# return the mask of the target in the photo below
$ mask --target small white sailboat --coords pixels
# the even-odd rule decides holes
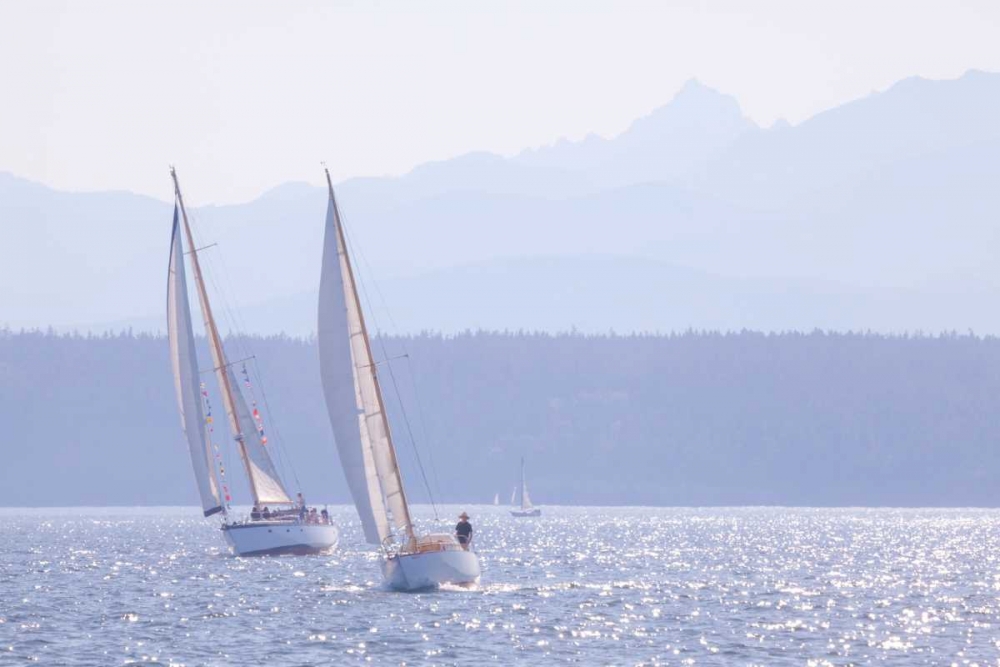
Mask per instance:
[[[290,553],[295,554],[319,553],[335,548],[339,533],[324,515],[309,514],[304,504],[291,500],[266,448],[267,441],[256,403],[251,413],[232,367],[228,362],[210,305],[176,173],[171,169],[175,190],[175,204],[168,276],[167,312],[170,353],[182,426],[187,439],[204,515],[222,514],[222,532],[234,553],[242,556]],[[222,395],[230,431],[247,475],[255,509],[248,518],[233,518],[229,506],[230,494],[220,456],[212,443],[212,423],[210,406],[203,407],[208,395],[200,383],[184,263],[184,254],[189,255],[212,358],[214,372]],[[189,251],[184,252],[181,229],[182,221]],[[250,377],[244,368],[245,385],[250,388]]]
[[[449,584],[467,585],[478,581],[481,571],[476,553],[463,547],[452,534],[418,534],[413,525],[388,421],[339,211],[328,171],[326,171],[329,198],[325,232],[318,310],[318,342],[322,380],[330,420],[341,462],[367,542],[381,547],[383,577],[388,585],[398,590],[419,590]]]
[[[495,506],[499,506],[500,502],[499,501],[499,493],[496,493],[493,502],[494,507]]]
[[[515,517],[537,517],[541,516],[541,509],[533,506],[531,502],[526,484],[524,460],[522,456],[521,463],[520,498],[519,509],[514,509],[510,510],[511,515]],[[512,504],[514,504],[514,499],[512,494]],[[518,489],[514,489],[516,494]]]

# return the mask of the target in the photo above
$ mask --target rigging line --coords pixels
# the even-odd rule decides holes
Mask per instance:
[[[414,446],[414,450],[416,454],[416,443],[408,417],[399,390],[395,375],[390,364],[388,367],[389,375],[396,393],[405,425],[410,439]],[[424,483],[427,488],[436,520],[440,519],[439,518],[435,501],[419,454],[417,454],[416,458]]]
[[[419,451],[419,448],[412,431],[391,365],[387,364],[390,376],[401,412],[419,469],[435,516],[435,521],[439,518],[433,491],[427,477]],[[368,304],[372,321],[376,328],[383,357],[388,358],[384,337],[381,333],[367,288],[366,281],[362,280],[360,270],[356,282],[360,282],[365,299]],[[370,271],[370,266],[363,254],[353,241],[348,231],[348,227],[344,222],[345,217],[341,209],[340,214],[341,224],[345,238],[352,251],[357,249],[356,256],[360,256]]]
[[[366,281],[359,279],[365,299],[368,304],[372,320],[379,338],[379,345],[386,363],[403,419],[406,426],[407,432],[420,473],[435,515],[435,520],[439,519],[433,492],[425,471],[417,442],[414,436],[391,364],[387,364],[389,357],[384,337],[381,333],[369,293],[368,293]],[[352,250],[357,248],[347,231],[348,226],[344,225],[345,237]],[[356,255],[361,257],[370,270],[370,266],[359,248]],[[343,216],[341,212],[341,222],[343,226]]]
[[[215,291],[221,298],[224,313],[230,328],[229,343],[236,348],[248,359],[256,357],[252,352],[247,326],[242,315],[229,269],[223,254],[219,253],[218,259],[210,258],[210,265],[221,265],[211,270],[210,277]],[[277,454],[279,468],[290,468],[293,476],[297,479],[295,469],[276,423],[275,417],[265,405],[270,425],[274,430],[276,447],[269,450]],[[257,385],[263,389],[263,378],[256,360],[252,367]]]
[[[226,363],[225,365],[209,369],[199,371],[200,376],[201,375],[213,373],[223,368],[227,368],[239,363],[242,363],[255,358],[254,356],[248,356],[248,357],[230,362]]]
[[[207,257],[209,269],[208,278],[218,299],[221,303],[223,316],[230,329],[227,343],[248,358],[253,357],[245,325],[238,308],[238,302],[229,270],[222,253],[218,253],[218,257]],[[274,430],[276,448],[270,448],[276,455],[279,478],[289,470],[298,485],[297,472],[292,462],[274,417],[269,407],[265,405],[271,426]],[[263,380],[255,363],[256,378],[263,391]],[[256,423],[242,426],[256,429]],[[238,381],[235,390],[243,393]],[[223,278],[226,282],[222,283]]]
[[[260,379],[260,372],[257,366],[258,362],[254,359],[253,364],[259,385],[262,401],[270,420],[269,429],[273,429],[276,439],[281,445],[277,453],[283,462],[286,457],[283,442],[279,427],[273,417],[273,413],[268,402],[264,384]],[[297,490],[301,492],[302,488],[295,466],[288,460],[288,467],[291,471]]]
[[[425,443],[430,443],[419,390],[413,371],[413,365],[403,336],[399,333],[400,329],[395,320],[377,281],[372,280],[373,287],[381,303],[382,307],[397,338],[403,354],[407,359],[407,369],[417,405],[417,415],[420,425],[421,435]],[[438,496],[442,496],[441,487],[433,454],[433,447],[427,446],[428,461]],[[371,266],[362,250],[358,247],[358,253],[368,272],[374,274]],[[379,331],[379,343],[383,351],[383,356],[387,356],[385,343]],[[370,310],[374,311],[367,293],[366,285],[362,285],[366,298],[369,302]],[[347,218],[342,209],[338,207],[342,219]],[[402,407],[402,398],[397,389],[397,398]],[[412,441],[416,452],[417,448],[416,441]],[[348,242],[354,245],[348,236]],[[345,224],[345,234],[348,228]]]
[[[289,471],[300,491],[301,487],[292,456],[283,438],[275,415],[265,401],[265,410],[268,416],[269,428],[273,430],[275,447],[270,449],[276,454],[280,476]],[[237,344],[248,357],[251,351],[250,344],[250,337],[247,331],[246,323],[238,306],[235,289],[228,266],[220,253],[219,260],[222,278],[226,281],[229,292],[232,296],[233,307],[230,311],[230,316],[236,323],[236,328],[239,334]],[[260,387],[263,399],[265,382],[258,362],[255,358],[251,368],[256,384]]]
[[[215,253],[204,256],[204,263],[210,267],[208,277],[213,287],[213,292],[221,303],[221,312],[224,322],[229,328],[230,347],[238,348],[238,352],[247,356],[252,356],[249,346],[243,342],[245,326],[238,316],[238,304],[224,257],[222,253]],[[200,215],[192,217],[200,225]],[[226,284],[221,283],[220,278],[225,278]],[[210,245],[218,245],[216,242]]]
[[[424,442],[429,442],[424,416],[420,394],[416,381],[416,376],[413,370],[413,364],[410,356],[407,352],[406,357],[407,368],[417,407],[417,414],[420,424],[421,431]],[[439,497],[441,494],[441,487],[433,457],[433,447],[428,447],[428,451],[429,461],[433,478],[438,491]]]

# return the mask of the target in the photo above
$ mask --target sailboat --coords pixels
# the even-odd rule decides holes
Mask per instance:
[[[526,484],[524,460],[522,456],[521,463],[521,476],[519,489],[515,489],[515,492],[520,490],[520,508],[510,510],[511,515],[515,517],[537,517],[541,516],[541,509],[533,506],[531,502]],[[514,499],[512,495],[512,505]]]
[[[493,503],[494,506],[498,506],[500,504],[499,499],[499,493],[497,493],[494,498]]]
[[[329,195],[326,220],[318,310],[318,341],[321,374],[328,412],[341,463],[368,543],[379,546],[382,554],[381,567],[385,582],[396,590],[420,590],[446,584],[468,585],[478,581],[481,571],[476,553],[461,545],[453,534],[419,534],[413,524],[388,420],[342,223],[328,169],[326,173]]]
[[[335,548],[339,533],[323,513],[322,518],[307,510],[300,492],[297,503],[291,499],[266,448],[267,440],[255,401],[251,412],[231,364],[227,360],[208,297],[175,169],[170,168],[175,190],[175,204],[168,276],[167,309],[169,348],[182,427],[186,436],[205,518],[221,513],[221,529],[233,553],[242,556],[291,553],[298,554],[320,553]],[[220,453],[212,443],[212,422],[207,390],[200,381],[188,295],[184,257],[189,256],[212,359],[212,368],[221,392],[229,428],[248,479],[254,509],[247,518],[234,516],[229,506],[231,498]],[[250,374],[243,367],[244,383],[251,392]],[[188,248],[185,254],[181,230],[181,220]]]

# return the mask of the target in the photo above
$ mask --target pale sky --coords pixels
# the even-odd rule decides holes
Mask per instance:
[[[665,103],[691,77],[737,98],[748,116],[765,127],[780,117],[797,123],[820,111],[884,88],[905,77],[954,78],[971,68],[1000,72],[1000,1],[851,1],[588,2],[583,0],[507,2],[145,2],[67,2],[0,0],[0,169],[65,190],[129,190],[169,200],[172,194],[167,165],[176,163],[193,204],[243,202],[278,184],[293,180],[321,182],[320,161],[327,161],[337,181],[351,176],[400,174],[423,162],[481,149],[507,155],[565,138],[578,139],[591,132],[613,137],[634,119]]]

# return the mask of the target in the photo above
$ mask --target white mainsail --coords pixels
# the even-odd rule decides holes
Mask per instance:
[[[205,418],[203,413],[193,331],[189,306],[177,207],[175,206],[168,276],[167,304],[168,336],[170,354],[181,421],[188,443],[196,480],[205,517],[224,510],[219,501],[218,490],[213,472],[211,453],[205,431]]]
[[[322,380],[330,420],[342,465],[368,542],[381,545],[393,537],[393,526],[410,540],[414,538],[411,521],[361,307],[347,249],[340,216],[328,171],[329,200],[325,231],[318,313],[318,342]]]
[[[532,508],[532,506],[526,482],[524,470],[524,460],[522,457],[521,462],[521,484],[520,488],[521,492],[521,500],[520,505],[522,510],[528,510]]]

